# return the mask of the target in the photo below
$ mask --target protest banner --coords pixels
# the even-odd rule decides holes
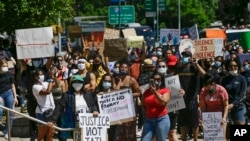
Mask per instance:
[[[172,112],[177,110],[184,109],[186,107],[185,104],[184,100],[182,96],[181,94],[180,96],[179,90],[181,89],[179,77],[178,75],[172,75],[174,76],[166,77],[165,80],[166,87],[170,89],[171,93],[170,101],[169,101],[167,105],[168,111],[168,112]]]
[[[197,24],[195,24],[195,25],[189,28],[188,27],[188,32],[190,36],[190,39],[194,40],[199,39],[198,28],[197,29]]]
[[[215,56],[215,43],[214,39],[210,38],[206,38],[202,39],[196,40],[194,42],[195,52],[193,56],[194,58],[199,59],[214,58]]]
[[[19,59],[36,58],[53,57],[55,54],[54,49],[54,45],[52,44],[53,34],[52,27],[44,27],[40,28],[36,28],[22,29],[15,30],[15,32],[17,40],[16,48],[17,54],[17,58]]]
[[[108,128],[110,127],[110,119],[109,115],[99,114],[96,118],[95,116],[94,118],[92,113],[80,113],[79,116],[79,127],[82,128],[82,135],[81,140],[84,141],[106,141],[107,129]]]
[[[128,38],[130,36],[137,36],[136,32],[134,28],[125,28],[127,29],[123,29],[122,31],[124,38]]]
[[[203,128],[204,136],[204,141],[224,141],[223,130],[223,126],[221,125],[222,117],[222,112],[203,112],[202,115]]]
[[[128,56],[127,49],[127,43],[126,39],[122,38],[118,38],[120,39],[105,39],[104,44],[104,50],[103,52],[104,56],[109,58],[109,61],[116,61],[120,60],[120,59]]]
[[[131,89],[121,89],[123,90],[115,91],[111,92],[100,95],[97,95],[97,99],[99,108],[101,114],[108,114],[110,117],[110,125],[113,125],[118,123],[119,121],[123,122],[134,121],[136,117],[134,106],[134,101]]]
[[[214,39],[215,47],[215,57],[219,56],[223,56],[223,52],[224,54],[223,50],[224,42],[222,38],[216,38]]]
[[[171,45],[178,45],[180,42],[180,33],[179,29],[162,29],[161,27],[160,32],[160,43],[164,45],[166,45],[166,44],[169,40],[170,44]]]
[[[144,36],[128,36],[127,39],[127,47],[130,48],[130,47],[133,48],[142,48],[143,46],[142,47],[144,40]]]
[[[80,38],[82,33],[82,27],[80,26],[68,26],[68,32],[66,33],[68,33],[67,37],[72,38]]]
[[[189,39],[182,39],[179,46],[179,52],[182,53],[184,51],[190,51],[193,55],[195,51],[194,44],[193,40]]]
[[[120,37],[120,33],[119,30],[109,28],[105,28],[104,33],[104,39],[115,39]]]

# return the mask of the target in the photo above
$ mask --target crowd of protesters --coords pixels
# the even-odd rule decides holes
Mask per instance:
[[[238,55],[245,51],[239,46],[235,49],[230,46],[224,46],[224,56],[216,56],[215,58],[199,59],[194,58],[192,52],[187,50],[179,53],[177,47],[173,47],[169,45],[165,47],[148,47],[144,41],[141,48],[132,48],[128,49],[127,56],[116,61],[113,68],[109,68],[108,63],[108,56],[102,56],[97,46],[82,47],[76,47],[70,46],[70,42],[67,43],[67,52],[63,55],[60,54],[53,57],[43,58],[28,58],[24,60],[18,60],[15,48],[16,41],[14,37],[11,42],[8,40],[2,40],[0,52],[0,104],[12,109],[18,102],[21,107],[21,112],[25,112],[26,108],[29,115],[43,121],[48,122],[48,125],[41,125],[31,121],[30,127],[31,135],[31,141],[36,139],[41,140],[52,141],[55,136],[61,141],[64,141],[72,137],[72,132],[60,132],[56,136],[54,125],[64,128],[77,128],[78,116],[79,113],[93,113],[93,116],[98,116],[99,112],[97,100],[97,95],[102,95],[109,92],[126,88],[131,88],[133,96],[136,102],[135,107],[138,118],[133,121],[112,125],[108,131],[108,141],[136,141],[139,133],[142,141],[150,141],[154,140],[161,141],[168,139],[171,141],[178,141],[177,131],[181,134],[181,140],[185,141],[190,137],[197,141],[199,134],[202,130],[202,112],[222,112],[222,119],[221,123],[224,130],[224,139],[226,140],[226,129],[229,119],[233,124],[240,125],[247,124],[247,117],[249,117],[250,99],[250,60],[241,60]],[[183,96],[186,108],[177,111],[169,112],[166,105],[170,100],[171,92],[167,84],[165,84],[165,78],[174,75],[178,75],[181,84],[180,95]],[[140,85],[149,84],[149,87],[143,94],[140,89]],[[6,138],[8,138],[7,126],[3,132]],[[14,67],[8,67],[8,62],[12,62]],[[4,111],[0,109],[0,117]],[[13,116],[11,114],[10,118],[12,123]],[[75,121],[71,123],[67,123],[67,121]],[[27,103],[25,108],[25,98]]]

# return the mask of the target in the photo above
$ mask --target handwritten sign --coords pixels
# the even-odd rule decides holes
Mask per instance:
[[[105,28],[104,33],[104,39],[115,39],[120,37],[120,33],[119,30],[109,28]]]
[[[85,141],[106,141],[107,129],[108,128],[110,127],[110,120],[109,115],[107,115],[99,114],[98,117],[93,117],[93,114],[91,113],[82,113],[80,114],[79,115],[79,127],[83,128],[82,133],[82,140]]]
[[[165,79],[165,83],[167,88],[170,88],[171,92],[171,95],[170,100],[167,105],[168,111],[171,112],[178,110],[183,109],[186,107],[185,104],[183,97],[180,95],[179,90],[181,89],[180,85],[179,76],[177,75],[173,75],[175,76],[166,77]]]
[[[224,42],[223,38],[215,38],[214,41],[215,39],[214,43],[215,41],[215,57],[219,56],[223,56],[223,50]]]
[[[203,114],[202,112],[202,117],[204,129],[203,128],[204,132],[204,141],[222,141],[224,140],[223,133],[223,126],[221,126],[222,117],[222,113],[220,112],[204,112]]]
[[[179,29],[160,29],[160,43],[164,44],[162,45],[166,45],[166,44],[169,40],[170,44],[171,45],[178,45],[180,42],[180,33]]]
[[[126,38],[130,36],[137,36],[136,32],[134,28],[126,28],[128,29],[124,29],[122,30],[124,38]]]
[[[35,28],[23,29],[15,30],[15,32],[17,40],[16,49],[17,53],[17,57],[18,59],[37,58],[51,57],[54,56],[54,47],[52,44],[53,32],[52,27],[44,27],[42,28]]]
[[[213,58],[215,57],[215,43],[214,39],[208,38],[204,39],[202,39],[196,40],[194,41],[194,45],[195,49],[194,58],[200,59]]]
[[[103,114],[107,114],[111,117],[110,118],[111,125],[117,124],[119,120],[120,121],[124,122],[133,121],[136,116],[134,106],[134,102],[131,89],[121,89],[123,90],[115,91],[111,92],[100,95],[97,95],[98,107],[99,105],[100,113]]]
[[[109,61],[115,61],[119,60],[124,57],[127,57],[127,40],[123,38],[118,38],[120,39],[105,39],[104,43],[105,43],[104,45],[104,49],[103,53],[105,57],[109,57]]]
[[[144,42],[144,37],[142,36],[128,36],[127,39],[127,47],[138,48],[142,48],[143,40]]]

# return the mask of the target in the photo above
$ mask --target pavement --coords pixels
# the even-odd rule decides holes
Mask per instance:
[[[30,138],[28,137],[12,137],[8,140],[11,141],[30,141]],[[6,141],[4,140],[8,141],[2,136],[4,135],[1,136],[0,134],[0,141]],[[19,111],[18,112],[20,111],[20,107],[15,107],[15,111]],[[15,114],[14,113],[14,117],[20,116],[21,115]],[[139,137],[137,137],[137,141],[140,141],[141,138]],[[5,117],[4,116],[1,120],[3,122],[4,119],[5,121]],[[197,140],[199,141],[203,141],[203,139],[201,138],[199,139]],[[58,139],[54,139],[53,141],[60,141]],[[69,139],[66,141],[73,141],[73,139]],[[23,130],[17,130],[20,132],[25,131]],[[23,133],[19,133],[17,134],[21,134]],[[180,137],[179,140],[181,140]],[[191,138],[190,140],[192,140]],[[168,141],[167,139],[166,141]]]

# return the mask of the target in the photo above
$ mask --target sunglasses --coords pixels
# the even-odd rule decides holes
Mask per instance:
[[[166,68],[166,66],[158,66],[158,68]]]

